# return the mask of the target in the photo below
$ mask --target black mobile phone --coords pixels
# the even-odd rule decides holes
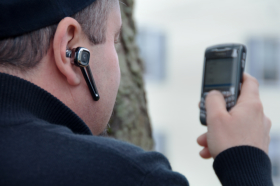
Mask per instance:
[[[200,108],[200,120],[202,125],[207,125],[206,118],[205,99],[210,90],[216,90],[221,91],[224,97],[226,102],[226,106],[228,111],[236,104],[240,91],[243,79],[243,74],[245,66],[246,56],[246,47],[241,44],[224,44],[212,46],[207,48],[205,52],[205,56],[203,74],[202,86]]]

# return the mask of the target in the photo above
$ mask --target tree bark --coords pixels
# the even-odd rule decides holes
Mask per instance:
[[[133,18],[133,12],[134,0],[122,0],[121,5],[123,27],[121,35],[121,44],[117,46],[117,50],[119,57],[119,62],[122,76],[118,94],[112,117],[109,123],[110,126],[108,130],[108,135],[117,139],[129,142],[141,147],[146,150],[152,150],[154,142],[153,141],[150,121],[147,109],[147,102],[144,88],[143,73],[143,63],[139,56],[139,52],[136,43],[136,30]]]

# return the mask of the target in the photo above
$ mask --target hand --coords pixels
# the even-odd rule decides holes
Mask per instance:
[[[244,81],[242,86],[241,93],[236,105],[228,113],[226,109],[226,104],[223,95],[217,91],[211,91],[206,98],[205,104],[207,112],[207,119],[208,131],[197,139],[198,144],[204,147],[200,154],[201,158],[208,158],[212,157],[214,158],[223,151],[232,147],[245,145],[257,147],[267,153],[268,153],[268,147],[270,142],[270,138],[269,134],[271,126],[271,122],[265,115],[263,111],[263,107],[259,97],[258,84],[257,80],[248,74],[244,74]]]

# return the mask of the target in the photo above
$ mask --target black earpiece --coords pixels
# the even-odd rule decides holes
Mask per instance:
[[[81,70],[85,80],[87,84],[92,96],[95,101],[98,101],[100,98],[98,91],[95,84],[89,64],[90,57],[90,53],[88,49],[82,47],[78,47],[71,50],[66,50],[66,57],[73,59],[71,62],[75,65],[79,67],[80,67]]]

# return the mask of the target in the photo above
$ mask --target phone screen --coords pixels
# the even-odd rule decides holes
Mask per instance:
[[[205,72],[204,89],[207,92],[214,89],[223,91],[224,90],[229,90],[230,87],[234,87],[236,79],[235,77],[236,75],[236,59],[234,58],[223,58],[221,59],[208,59],[206,62]]]

